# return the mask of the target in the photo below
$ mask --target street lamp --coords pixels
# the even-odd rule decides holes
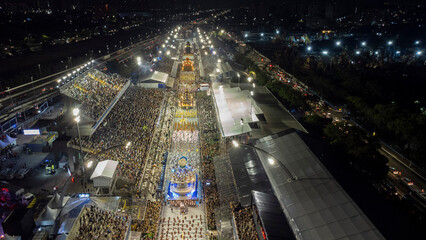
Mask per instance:
[[[361,43],[362,46],[366,46],[366,42],[365,41]]]
[[[73,115],[77,117],[79,114],[79,109],[78,108],[74,108],[73,111]]]
[[[341,41],[337,41],[336,44],[336,46],[340,46],[341,45]]]
[[[238,87],[240,87],[240,75],[241,74],[237,73],[238,79]]]
[[[242,143],[242,138],[243,134],[242,136],[243,132],[244,122],[243,118],[240,119],[240,124],[242,129],[241,136],[241,141]]]
[[[81,162],[82,151],[81,140],[81,136],[79,128],[80,117],[79,114],[79,110],[78,108],[74,108],[73,111],[73,115],[77,117],[75,119],[77,126],[79,141],[79,147],[80,153],[79,158],[79,162]]]
[[[307,48],[307,51],[311,51],[312,49],[311,45],[310,47],[309,45]]]
[[[92,164],[93,166],[93,161],[89,161],[87,164],[87,168],[91,168]]]
[[[393,44],[393,41],[388,41],[388,44],[389,46]]]

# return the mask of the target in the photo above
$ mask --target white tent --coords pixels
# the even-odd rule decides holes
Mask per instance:
[[[118,162],[118,161],[109,160],[105,160],[98,163],[95,169],[90,178],[90,179],[94,181],[94,186],[97,187],[110,187],[113,181],[114,176],[117,168]]]
[[[251,128],[247,123],[258,122],[259,120],[256,116],[256,114],[263,114],[262,110],[257,106],[256,102],[252,99],[248,90],[241,91],[241,88],[232,88],[228,85],[220,85],[217,83],[213,83],[213,89],[215,102],[219,115],[219,119],[221,124],[222,130],[222,135],[226,137],[232,136],[239,135],[243,133],[251,132]],[[241,126],[241,119],[243,119],[243,123]]]
[[[165,88],[167,83],[168,77],[169,75],[166,73],[157,71],[153,71],[155,72],[147,78],[139,81],[137,85],[145,88]]]

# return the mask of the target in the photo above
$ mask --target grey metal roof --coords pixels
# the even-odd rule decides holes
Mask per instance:
[[[236,184],[239,200],[242,206],[246,206],[252,204],[252,198],[251,200],[252,190],[254,190],[273,194],[271,185],[260,161],[254,150],[252,148],[245,146],[241,146],[238,148],[233,148],[229,150],[230,160]]]
[[[294,234],[290,227],[284,214],[282,211],[278,201],[274,194],[270,194],[257,191],[252,191],[253,201],[256,207],[258,215],[260,219],[265,232],[265,234],[268,240],[291,240],[295,239]]]
[[[323,239],[327,240],[340,239],[385,239],[362,211],[344,190],[310,150],[296,132],[284,134],[269,136],[256,141],[255,146],[265,151],[256,150],[278,200],[297,239]],[[290,179],[296,177],[295,181]]]

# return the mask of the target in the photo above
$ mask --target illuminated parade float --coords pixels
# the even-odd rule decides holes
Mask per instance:
[[[197,179],[198,177],[194,170],[189,166],[187,164],[187,157],[182,156],[176,165],[172,167],[172,172],[170,180],[169,191],[169,199],[174,199],[178,200],[185,199],[198,199],[197,192]]]
[[[196,77],[194,63],[191,59],[194,59],[190,44],[188,41],[185,47],[184,60],[180,69],[178,99],[178,107],[175,114],[173,137],[173,150],[170,157],[171,161],[169,169],[168,186],[166,195],[168,200],[200,200],[198,188],[198,165],[200,157],[198,151],[198,123],[194,87],[196,84]]]

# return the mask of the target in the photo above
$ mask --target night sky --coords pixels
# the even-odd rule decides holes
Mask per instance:
[[[98,6],[107,4],[111,7],[123,11],[137,11],[148,10],[152,8],[169,9],[188,9],[190,6],[192,9],[205,8],[217,8],[240,7],[252,7],[260,4],[264,4],[275,9],[276,10],[285,12],[288,7],[296,5],[303,7],[312,3],[321,4],[328,2],[335,4],[342,5],[357,6],[362,7],[376,5],[381,5],[385,3],[389,3],[407,5],[425,4],[423,0],[390,0],[386,1],[376,0],[297,0],[270,0],[266,1],[262,0],[189,0],[162,0],[158,1],[146,0],[0,0],[0,5],[10,4],[19,5],[23,4],[32,7],[39,7],[43,8],[49,4],[50,7],[61,8],[72,5],[79,7],[81,9],[88,7]]]

